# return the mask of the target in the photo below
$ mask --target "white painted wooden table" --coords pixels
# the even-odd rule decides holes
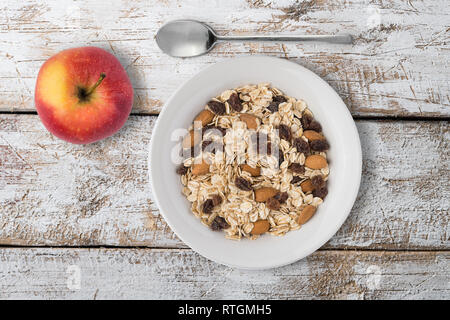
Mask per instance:
[[[450,232],[449,223],[450,191],[449,177],[450,61],[449,29],[450,3],[446,0],[424,1],[368,1],[364,0],[296,1],[235,0],[223,1],[119,0],[59,1],[20,1],[4,0],[0,7],[0,298],[172,298],[352,299],[411,298],[450,299]],[[223,59],[250,54],[262,54],[282,57],[295,61],[322,76],[343,98],[355,118],[362,143],[364,160],[362,185],[351,215],[335,236],[317,252],[305,259],[286,267],[260,272],[247,272],[218,265],[192,252],[169,229],[153,203],[147,175],[147,149],[157,115],[169,95],[184,81],[206,66]],[[126,67],[135,89],[135,103],[132,115],[123,129],[113,137],[96,144],[85,146],[70,145],[53,137],[44,129],[35,112],[33,101],[34,84],[40,65],[49,57],[62,49],[93,44],[114,53]],[[162,54],[155,44],[154,35],[159,26],[173,18],[197,18],[210,24],[222,34],[318,33],[351,32],[357,40],[354,46],[330,46],[325,44],[221,43],[208,55],[192,59],[175,59]],[[72,281],[78,272],[81,282]]]

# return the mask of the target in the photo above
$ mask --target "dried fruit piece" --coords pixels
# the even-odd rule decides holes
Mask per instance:
[[[272,153],[272,146],[271,142],[267,142],[266,154],[269,155],[273,154]]]
[[[314,197],[318,197],[322,199],[323,199],[327,196],[328,192],[328,190],[326,186],[319,188],[313,191],[313,195]]]
[[[208,199],[203,203],[202,208],[202,212],[206,214],[210,214],[215,206],[216,206],[222,203],[222,199],[220,195],[216,194],[211,197],[213,198]]]
[[[267,108],[271,113],[273,113],[278,112],[279,108],[279,103],[275,102],[271,102]]]
[[[310,123],[308,128],[311,130],[318,131],[316,132],[320,132],[322,131],[322,127],[321,127],[320,123],[315,120],[312,120],[314,121],[310,121],[312,122]]]
[[[217,216],[213,221],[210,226],[212,230],[216,231],[229,228],[229,224],[227,223],[225,219],[219,216]]]
[[[325,140],[313,140],[315,141],[311,141],[310,144],[311,149],[315,151],[321,152],[325,151],[329,149],[329,145],[327,141]]]
[[[217,194],[216,194],[212,196],[212,199],[214,206],[220,205],[222,202],[223,201],[221,196]]]
[[[201,140],[201,133],[196,130],[191,130],[184,138],[182,143],[182,147],[185,149],[191,148],[192,147],[199,143]]]
[[[314,187],[310,179],[303,181],[300,185],[301,188],[303,193],[305,193],[312,192],[314,189]]]
[[[279,95],[281,96],[274,96],[272,101],[267,108],[271,113],[273,113],[278,112],[279,108],[279,104],[287,101],[287,99],[283,96]]]
[[[206,140],[202,142],[202,150],[205,152],[210,152],[214,154],[217,152],[215,151],[219,151],[223,152],[224,151],[224,147],[223,144],[217,141],[214,142],[210,140]]]
[[[251,232],[251,234],[255,235],[259,235],[264,233],[268,231],[270,228],[270,224],[268,220],[259,220],[255,222],[253,228]]]
[[[213,119],[214,118],[214,114],[210,111],[206,109],[204,109],[198,114],[194,120],[194,122],[196,121],[200,121],[203,127],[210,123]]]
[[[241,170],[250,173],[250,175],[255,177],[256,176],[260,176],[261,169],[258,167],[254,168],[248,165],[249,164],[244,164],[242,165],[241,166]]]
[[[298,163],[293,163],[287,168],[289,169],[293,172],[299,174],[303,174],[305,173],[305,169],[303,165],[301,165]]]
[[[182,164],[178,166],[176,170],[176,173],[180,175],[183,175],[187,173],[188,171],[188,167],[185,167],[184,164]]]
[[[266,203],[266,207],[270,209],[271,210],[279,210],[280,208],[280,202],[274,197],[270,198],[269,198]]]
[[[313,121],[313,117],[310,115],[306,113],[305,112],[302,116],[301,121],[301,125],[302,123],[303,130],[305,130],[309,129],[309,127],[312,121]]]
[[[213,100],[212,100],[208,102],[207,105],[209,108],[214,114],[221,115],[225,114],[226,110],[225,104],[221,102]]]
[[[315,175],[317,176],[313,176],[311,179],[312,186],[315,188],[320,188],[324,186],[325,185],[325,181],[323,179],[321,175]]]
[[[280,95],[276,95],[278,96],[275,96],[272,98],[273,102],[276,102],[280,104],[280,103],[287,102],[287,100],[284,96]]]
[[[285,159],[283,151],[282,152],[281,148],[279,148],[279,154],[278,163],[280,167],[282,163],[283,163]]]
[[[297,176],[293,176],[292,181],[291,179],[291,184],[295,184],[301,181],[302,179],[301,177]]]
[[[326,159],[320,155],[311,155],[307,157],[305,161],[305,166],[311,169],[312,169],[316,170],[325,168],[328,164]]]
[[[274,197],[275,199],[279,201],[280,204],[285,203],[289,196],[287,192],[281,192],[279,193],[275,196]]]
[[[236,177],[235,182],[236,187],[242,190],[246,191],[250,191],[253,189],[251,184],[252,183],[247,180],[241,177]]]
[[[202,212],[205,214],[210,214],[212,211],[214,207],[214,203],[212,199],[208,199],[203,203],[202,208]]]
[[[292,135],[290,127],[286,125],[282,124],[280,124],[278,130],[279,130],[279,134],[280,138],[285,140],[289,142],[291,141]]]
[[[195,175],[203,175],[209,172],[209,169],[210,167],[208,163],[204,161],[200,162],[202,163],[194,163],[192,167],[192,174]]]
[[[239,116],[240,120],[246,123],[248,129],[252,130],[256,130],[257,128],[257,119],[259,119],[255,116],[250,114],[242,113],[243,114],[239,114]]]
[[[316,207],[315,207],[311,205],[307,205],[300,213],[298,218],[297,219],[297,223],[301,225],[302,224],[306,223],[314,214],[316,211]]]
[[[298,152],[302,153],[307,154],[310,152],[310,148],[308,142],[307,142],[300,138],[296,138],[293,143],[293,144],[297,151]]]
[[[199,155],[200,153],[200,148],[198,145],[189,148],[185,148],[181,149],[181,151],[180,155],[184,158],[187,159],[185,158],[195,157]]]
[[[255,201],[258,202],[264,202],[268,200],[270,198],[275,196],[278,192],[278,190],[274,188],[270,187],[261,187],[263,188],[256,189],[254,193],[255,193]]]
[[[326,138],[323,135],[315,131],[311,130],[307,130],[303,132],[303,135],[310,141],[319,140],[323,140]]]
[[[204,140],[202,143],[202,150],[204,151],[206,148],[207,147],[212,143],[214,142],[210,140]]]
[[[242,103],[237,93],[233,93],[229,98],[227,101],[230,106],[234,111],[238,112],[242,111],[243,108]]]

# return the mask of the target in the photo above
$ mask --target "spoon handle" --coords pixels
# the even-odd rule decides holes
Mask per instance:
[[[351,44],[353,40],[351,34],[342,34],[340,35],[304,35],[300,36],[292,35],[269,35],[247,36],[218,36],[215,38],[219,41],[316,41],[332,43],[345,44]]]

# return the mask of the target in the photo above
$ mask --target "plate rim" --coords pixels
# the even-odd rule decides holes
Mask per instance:
[[[348,217],[355,202],[360,188],[362,176],[362,152],[361,143],[356,124],[349,110],[344,102],[337,92],[322,78],[312,71],[296,62],[282,58],[263,55],[254,55],[250,56],[236,57],[224,59],[204,68],[182,83],[170,96],[163,106],[157,117],[150,141],[149,147],[148,162],[149,181],[154,201],[165,221],[180,240],[195,252],[205,257],[210,260],[233,268],[237,268],[243,270],[265,270],[285,266],[305,258],[319,249],[336,234]],[[266,63],[284,63],[303,72],[305,72],[329,88],[337,100],[341,102],[344,107],[343,114],[352,124],[351,128],[352,134],[356,140],[358,145],[358,154],[356,155],[358,168],[357,180],[354,186],[354,190],[350,198],[351,199],[349,208],[342,209],[345,213],[329,234],[316,244],[300,256],[294,255],[288,259],[278,262],[268,263],[260,267],[251,267],[227,262],[220,258],[211,255],[203,249],[199,248],[188,239],[185,238],[164,212],[160,205],[160,202],[156,193],[155,183],[153,177],[154,168],[151,165],[152,153],[155,143],[155,134],[161,125],[163,117],[167,111],[169,106],[175,98],[186,85],[192,81],[213,69],[225,64],[236,63],[246,60],[266,60]]]

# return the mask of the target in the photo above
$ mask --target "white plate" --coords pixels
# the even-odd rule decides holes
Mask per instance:
[[[283,59],[259,56],[229,59],[209,67],[199,73],[179,88],[167,102],[158,118],[152,137],[149,159],[150,179],[153,191],[153,197],[167,223],[180,239],[198,253],[221,264],[246,269],[265,269],[286,265],[305,257],[319,248],[333,236],[346,219],[356,198],[360,184],[362,164],[361,149],[358,133],[354,122],[346,106],[336,92],[324,81],[312,72],[297,64]],[[289,232],[285,236],[279,237],[264,235],[255,241],[247,240],[235,241],[226,239],[223,232],[215,232],[206,227],[190,212],[190,204],[181,193],[180,177],[175,172],[176,166],[171,160],[171,153],[178,141],[172,141],[171,136],[175,129],[188,127],[198,113],[210,99],[225,90],[247,84],[255,83],[268,82],[288,95],[305,101],[317,120],[322,124],[323,131],[331,146],[328,155],[330,161],[329,194],[312,219],[298,230]]]

